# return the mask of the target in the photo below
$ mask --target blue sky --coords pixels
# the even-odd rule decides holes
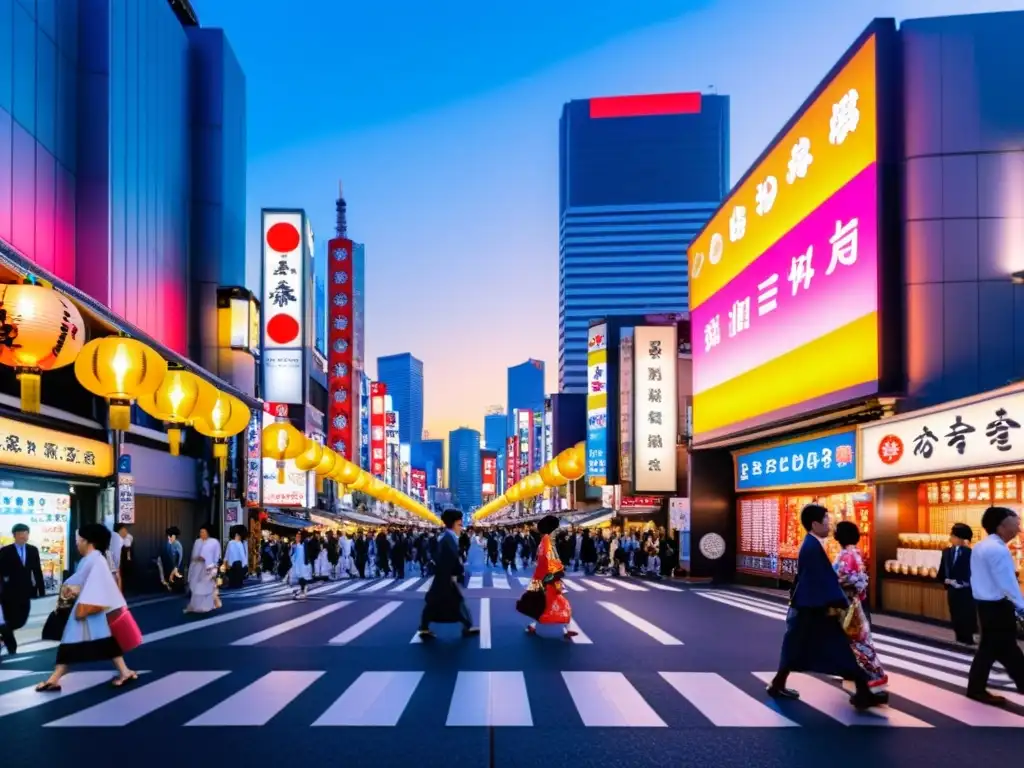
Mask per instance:
[[[373,375],[377,356],[408,351],[425,360],[426,428],[438,437],[460,424],[481,428],[486,406],[505,402],[505,368],[531,357],[547,361],[549,390],[557,389],[558,182],[556,125],[564,101],[603,95],[711,89],[731,96],[732,173],[737,180],[873,16],[911,18],[961,12],[1018,9],[1017,0],[860,0],[854,4],[799,0],[523,0],[513,3],[321,0],[192,0],[203,25],[224,27],[247,76],[249,283],[258,288],[258,210],[265,206],[304,207],[310,214],[319,240],[333,235],[333,204],[339,178],[345,183],[351,237],[367,243],[367,353]]]

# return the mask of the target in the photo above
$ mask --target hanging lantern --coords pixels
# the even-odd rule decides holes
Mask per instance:
[[[130,409],[132,402],[140,397],[154,393],[163,381],[167,371],[167,365],[157,352],[141,342],[124,336],[110,336],[94,339],[83,346],[75,361],[75,374],[80,384],[88,391],[108,400],[110,428],[126,432],[130,427]]]
[[[364,472],[359,466],[339,456],[339,465],[336,474],[336,478],[340,483],[352,486],[355,482]]]
[[[352,482],[348,483],[353,490],[358,491],[367,492],[366,489],[374,478],[366,472],[360,469],[356,477]]]
[[[277,470],[277,484],[284,484],[285,478],[285,462],[301,455],[306,450],[306,436],[288,421],[279,421],[264,427],[262,435],[262,452],[264,457],[272,459],[276,462]]]
[[[229,440],[247,428],[252,418],[252,412],[244,402],[234,396],[221,392],[205,382],[201,382],[199,402],[195,411],[192,425],[196,432],[213,440],[213,456],[218,459],[219,469],[222,473],[226,470]]]
[[[576,448],[572,448],[562,451],[556,458],[556,466],[559,473],[569,481],[574,481],[582,477],[585,471],[585,457],[581,458],[577,453]]]
[[[301,471],[306,472],[314,470],[319,464],[323,456],[324,449],[322,445],[312,438],[306,436],[305,446],[305,450],[295,458],[296,467]]]
[[[517,503],[520,499],[518,484],[514,484],[506,490],[505,496],[509,502],[513,504]]]
[[[180,454],[181,428],[190,424],[197,410],[201,389],[205,384],[199,377],[182,369],[172,369],[167,371],[159,387],[152,393],[140,396],[136,402],[143,411],[154,418],[164,422],[168,436],[171,455],[176,456]]]
[[[333,477],[333,473],[337,465],[340,458],[334,450],[325,446],[323,449],[321,459],[313,470],[317,478],[317,492],[322,494],[325,479],[329,477]]]
[[[560,486],[566,484],[567,480],[559,471],[558,466],[557,459],[552,459],[543,466],[540,471],[541,479],[549,486]]]
[[[14,368],[21,387],[21,409],[27,413],[38,413],[41,405],[41,373],[69,365],[74,361],[85,343],[85,326],[77,307],[62,295],[50,288],[32,284],[0,285],[0,364]]]

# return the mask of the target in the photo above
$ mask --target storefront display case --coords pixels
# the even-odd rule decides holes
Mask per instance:
[[[950,531],[955,523],[963,523],[971,527],[975,544],[985,535],[980,523],[982,514],[991,505],[1001,505],[1021,512],[1024,476],[1018,473],[1002,473],[989,475],[972,475],[919,483],[916,487],[916,503],[912,507],[898,510],[900,523],[896,556],[884,562],[883,602],[887,610],[941,620],[949,620],[944,587],[938,575],[942,551],[949,546]],[[1024,586],[1024,546],[1019,537],[1008,544],[1016,565],[1018,578]]]

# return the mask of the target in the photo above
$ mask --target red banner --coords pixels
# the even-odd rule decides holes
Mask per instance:
[[[385,409],[385,398],[387,391],[386,385],[381,382],[371,382],[370,387],[370,460],[371,466],[370,471],[373,476],[383,477],[386,466],[386,450],[385,427],[386,414]]]
[[[353,371],[353,246],[352,241],[344,238],[336,238],[329,241],[327,250],[328,256],[328,384],[329,412],[327,428],[327,443],[340,455],[349,460],[358,462],[358,446],[355,439],[355,420],[353,416],[353,405],[357,399]]]
[[[484,456],[481,461],[482,491],[482,495],[493,497],[496,491],[497,477],[497,458],[490,456]]]
[[[659,508],[662,503],[662,498],[657,496],[625,496],[620,499],[620,508]]]
[[[425,470],[415,469],[410,469],[410,485],[412,496],[422,502],[426,502],[427,480]]]
[[[519,442],[517,436],[512,436],[507,439],[506,444],[506,474],[505,489],[507,490],[519,480],[517,469],[518,465],[518,451]]]

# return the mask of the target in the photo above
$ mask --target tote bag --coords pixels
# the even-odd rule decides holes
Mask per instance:
[[[129,610],[125,608],[116,614],[108,614],[108,621],[111,634],[124,654],[140,646],[143,640],[142,633]]]

